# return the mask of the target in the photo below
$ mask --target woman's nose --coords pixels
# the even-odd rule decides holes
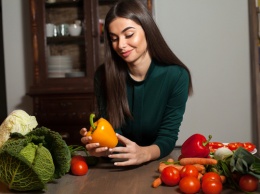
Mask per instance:
[[[122,49],[126,47],[126,40],[122,38],[120,38],[118,42],[118,46],[121,50]]]

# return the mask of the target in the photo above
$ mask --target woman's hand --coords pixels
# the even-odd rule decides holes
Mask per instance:
[[[89,143],[90,139],[91,141],[91,136],[86,137],[87,131],[87,129],[86,128],[82,128],[80,131],[80,133],[83,137],[82,136],[81,141],[84,145],[85,143],[85,147],[91,156],[99,157],[104,156],[106,156],[107,157],[109,153],[110,153],[108,148],[106,147],[101,147],[100,148],[99,143]]]
[[[117,166],[121,166],[138,165],[149,161],[154,158],[152,157],[153,153],[157,153],[156,154],[155,158],[158,158],[160,152],[158,152],[159,148],[155,145],[148,146],[146,147],[142,147],[138,145],[134,142],[126,138],[119,134],[117,134],[118,139],[121,143],[125,145],[125,147],[120,147],[110,148],[109,151],[115,154],[109,154],[108,156],[109,158],[118,159],[122,159],[122,161],[113,163]]]

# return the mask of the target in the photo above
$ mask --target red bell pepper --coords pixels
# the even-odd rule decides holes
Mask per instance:
[[[209,142],[212,137],[210,134],[208,141],[203,135],[199,134],[195,134],[191,136],[182,144],[181,151],[182,158],[183,157],[185,158],[190,157],[201,157],[205,158],[209,156],[210,153]]]

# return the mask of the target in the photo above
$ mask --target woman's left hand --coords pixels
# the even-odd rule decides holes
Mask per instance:
[[[150,154],[145,147],[142,147],[138,145],[134,142],[119,134],[117,134],[118,139],[121,143],[125,145],[125,147],[120,147],[110,148],[109,151],[114,154],[112,154],[108,155],[109,158],[116,159],[122,159],[122,161],[113,163],[117,166],[122,166],[137,165],[141,164],[150,160]]]

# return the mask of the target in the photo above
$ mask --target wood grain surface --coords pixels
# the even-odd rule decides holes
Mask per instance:
[[[180,149],[175,149],[171,154],[171,155],[161,160],[155,161],[145,164],[139,166],[125,167],[117,167],[113,165],[113,161],[101,159],[98,165],[89,169],[88,173],[84,176],[74,176],[69,173],[60,179],[56,180],[53,182],[47,184],[46,192],[15,192],[11,191],[4,185],[0,182],[0,194],[14,193],[27,194],[33,193],[58,194],[149,194],[163,194],[167,193],[176,194],[181,194],[181,193],[177,186],[173,187],[162,186],[162,185],[157,188],[152,188],[151,186],[152,182],[159,174],[157,170],[160,161],[165,160],[170,157],[174,158],[176,161],[180,153]],[[226,189],[221,193],[226,194],[239,194],[240,192],[228,189]],[[259,189],[256,193],[260,193]]]

